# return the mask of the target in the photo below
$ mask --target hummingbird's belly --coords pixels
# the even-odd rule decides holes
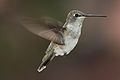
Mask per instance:
[[[65,37],[65,45],[60,45],[56,44],[58,45],[54,48],[54,53],[55,51],[57,57],[59,55],[62,56],[65,54],[69,54],[75,47],[78,41],[79,37],[75,38],[73,38],[73,37],[69,35]]]
[[[65,54],[69,54],[71,50],[73,50],[76,45],[78,41],[78,38],[75,38],[75,39],[70,36],[67,36],[65,39],[65,46],[63,46],[63,50],[67,53]]]
[[[58,55],[63,56],[65,54],[69,54],[75,47],[81,34],[81,28],[79,24],[79,26],[73,25],[69,25],[67,26],[67,30],[68,31],[64,32],[64,41],[65,45],[61,45],[55,44],[57,45],[54,49],[54,51],[56,54],[57,57]]]

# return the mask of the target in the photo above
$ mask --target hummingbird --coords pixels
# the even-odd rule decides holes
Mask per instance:
[[[64,24],[61,22],[57,20],[52,18],[44,17],[38,20],[38,19],[29,18],[25,18],[21,20],[22,23],[24,27],[28,29],[31,32],[37,35],[50,41],[51,41],[45,53],[45,56],[44,56],[40,65],[37,70],[39,72],[43,71],[50,62],[51,61],[57,56],[61,56],[68,55],[75,47],[76,46],[81,35],[81,31],[83,22],[85,18],[92,17],[107,17],[107,16],[91,14],[87,14],[82,12],[78,10],[71,10],[68,14],[66,20]]]

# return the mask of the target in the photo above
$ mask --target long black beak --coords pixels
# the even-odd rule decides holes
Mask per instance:
[[[93,14],[84,14],[85,17],[108,17],[106,16]]]

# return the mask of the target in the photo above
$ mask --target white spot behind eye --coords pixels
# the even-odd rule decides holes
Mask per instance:
[[[82,15],[78,13],[74,14],[73,16],[77,17],[81,17]]]
[[[77,13],[72,16],[77,17],[80,15],[80,14]]]

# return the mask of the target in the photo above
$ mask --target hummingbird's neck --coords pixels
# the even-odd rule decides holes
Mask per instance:
[[[75,19],[70,19],[66,21],[66,25],[73,25],[73,27],[80,27],[81,29],[82,25],[82,24],[85,18],[81,18],[83,17]]]
[[[72,22],[67,22],[67,25],[69,25],[65,27],[69,28],[81,28],[82,27],[82,23],[84,22],[78,21],[80,22],[76,21],[74,22],[70,23]]]
[[[81,22],[81,24],[77,22],[73,23],[67,23],[66,26],[65,26],[67,31],[71,30],[69,31],[76,31],[74,32],[81,30],[82,24]]]

